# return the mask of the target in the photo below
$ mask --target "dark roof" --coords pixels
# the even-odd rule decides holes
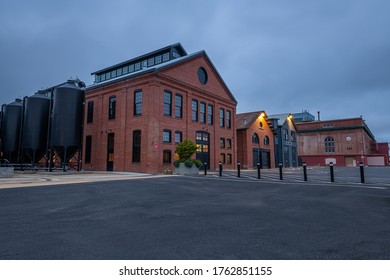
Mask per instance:
[[[93,75],[98,74],[109,71],[109,70],[118,68],[134,62],[143,60],[147,58],[155,55],[159,53],[163,53],[169,51],[174,48],[179,52],[181,56],[185,56],[188,54],[180,43],[176,43],[159,49],[139,56],[123,62],[104,68],[96,71],[90,74]]]
[[[271,129],[273,133],[276,133],[274,128],[270,120],[265,112],[266,111],[256,111],[254,112],[250,112],[237,114],[235,119],[236,129],[239,130],[244,129],[248,129],[256,120],[261,114],[265,114],[264,118]]]
[[[88,89],[96,88],[114,83],[120,81],[139,76],[144,74],[157,72],[160,70],[166,69],[178,64],[183,63],[189,60],[200,56],[204,56],[208,61],[220,80],[230,96],[237,106],[237,101],[224,81],[205,51],[202,50],[197,52],[187,55],[156,65],[134,72],[118,77],[105,81],[90,85]],[[107,67],[105,70],[98,71],[102,72],[108,69]],[[91,74],[98,73],[98,72],[95,72]],[[128,63],[128,60],[126,63],[122,63],[124,64]],[[117,68],[119,64],[115,66]],[[109,68],[114,68],[113,66]]]

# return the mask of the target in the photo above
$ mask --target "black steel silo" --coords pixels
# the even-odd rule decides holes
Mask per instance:
[[[24,113],[23,128],[22,139],[22,143],[24,154],[28,157],[30,162],[35,163],[39,161],[42,157],[46,151],[46,147],[48,128],[48,122],[50,102],[50,98],[43,94],[36,94],[25,99]]]
[[[77,150],[81,148],[81,137],[82,131],[83,113],[84,91],[76,86],[75,82],[69,80],[68,82],[54,89],[51,130],[50,146],[53,147],[56,154],[60,157],[62,162],[68,162]]]
[[[21,127],[23,108],[23,104],[21,99],[16,99],[15,102],[3,106],[3,113],[1,134],[2,144],[2,149],[6,159],[8,159],[11,163],[15,163],[18,161],[19,153],[19,148],[21,132]]]

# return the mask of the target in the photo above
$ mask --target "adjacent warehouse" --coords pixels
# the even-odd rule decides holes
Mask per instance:
[[[388,154],[389,150],[388,143],[378,143],[362,117],[342,119],[309,122],[296,124],[298,131],[298,149],[300,158],[309,165],[326,165],[332,162],[337,165],[342,166],[356,166],[361,162],[368,166],[383,166],[388,165]]]

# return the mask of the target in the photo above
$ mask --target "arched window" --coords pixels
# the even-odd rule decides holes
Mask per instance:
[[[335,151],[335,142],[333,137],[331,137],[329,136],[325,138],[324,142],[325,148],[325,152],[328,153],[334,153]]]
[[[252,143],[259,144],[259,137],[255,132],[252,137]]]
[[[266,136],[264,138],[264,145],[269,145],[269,138],[270,137]]]

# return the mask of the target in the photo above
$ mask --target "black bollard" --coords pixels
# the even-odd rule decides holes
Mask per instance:
[[[333,162],[330,162],[330,172],[331,182],[334,182],[334,171]]]
[[[238,177],[240,177],[240,162],[238,162],[237,165],[237,173],[238,171],[237,176]]]
[[[279,170],[280,180],[283,180],[283,173],[282,169],[283,167],[282,163],[279,163]]]
[[[260,164],[261,163],[257,162],[257,176],[259,180],[261,178],[260,173]]]
[[[309,180],[307,178],[307,165],[305,161],[303,164],[304,181],[305,181]]]
[[[219,176],[221,177],[222,176],[223,166],[222,167],[222,162],[219,162]]]
[[[365,183],[364,167],[364,163],[360,163],[360,173],[361,183]]]
[[[204,162],[204,174],[206,177],[207,173],[207,162]]]

